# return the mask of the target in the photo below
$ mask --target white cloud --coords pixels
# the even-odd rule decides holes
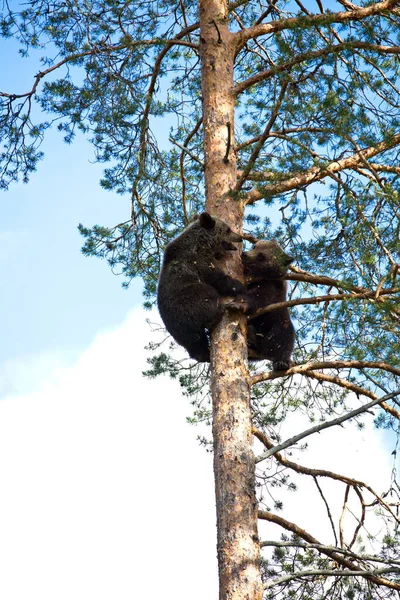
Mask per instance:
[[[140,374],[146,366],[144,345],[152,335],[145,321],[149,314],[136,309],[117,330],[101,333],[73,365],[70,357],[62,354],[29,358],[8,365],[6,369],[9,395],[0,402],[0,597],[4,600],[23,600],[36,596],[44,600],[130,599],[140,597],[152,600],[160,597],[197,600],[217,598],[216,541],[212,459],[196,442],[197,431],[184,422],[191,409],[180,394],[178,384],[162,377],[150,382]],[[309,466],[327,468],[369,481],[382,491],[387,483],[391,466],[380,439],[369,426],[362,435],[340,427],[309,438],[310,451],[293,459]],[[326,509],[310,478],[302,478],[299,493],[284,494],[285,510],[280,513],[325,542],[330,532],[322,524],[326,519]],[[324,492],[340,511],[343,502],[344,484],[339,491],[323,480]],[[296,415],[287,428],[297,432],[310,426]],[[261,537],[266,540],[278,531],[276,527],[262,524]]]
[[[289,449],[291,455],[287,456],[292,461],[306,467],[325,470],[362,481],[372,487],[379,495],[390,488],[393,460],[386,446],[383,433],[375,430],[373,424],[373,418],[371,414],[364,419],[365,427],[363,431],[359,432],[354,424],[348,423],[343,427],[334,427],[301,440],[309,446],[305,452]],[[291,479],[299,486],[296,492],[283,493],[272,490],[274,498],[282,499],[284,504],[283,509],[278,514],[289,521],[293,522],[324,544],[331,545],[336,543],[327,513],[326,500],[339,539],[338,522],[342,513],[346,488],[346,484],[326,477],[319,477],[318,482],[325,499],[324,501],[311,476],[294,474]],[[342,522],[346,543],[351,541],[361,513],[359,498],[351,490]],[[361,528],[360,533],[370,552],[377,550],[372,543],[368,546],[368,534],[375,536],[377,541],[384,532],[382,528],[382,520],[376,516],[374,508],[369,508],[366,528]],[[289,416],[281,432],[282,441],[311,427],[305,415],[294,414]],[[272,524],[264,522],[260,524],[261,539],[278,539],[283,530]],[[364,499],[371,501],[376,499],[363,488]],[[270,496],[265,496],[266,503],[273,506]],[[257,454],[263,451],[258,444]],[[265,461],[259,464],[260,469],[265,465]]]
[[[162,378],[152,382],[142,378],[141,372],[145,365],[144,345],[150,334],[144,320],[149,314],[138,309],[117,330],[99,335],[73,366],[45,365],[43,357],[36,363],[46,378],[40,387],[30,364],[14,371],[15,378],[28,376],[35,385],[35,392],[5,398],[0,404],[0,560],[1,567],[0,596],[3,600],[20,600],[37,596],[45,600],[129,599],[143,597],[151,600],[160,596],[199,599],[217,597],[215,516],[211,458],[196,443],[196,431],[184,422],[189,408],[181,396],[177,385]],[[9,371],[10,389],[16,389]]]
[[[42,388],[47,383],[55,378],[60,371],[64,370],[67,365],[76,358],[70,353],[61,350],[51,353],[44,353],[36,355],[27,355],[14,359],[6,360],[0,367],[0,398],[11,396],[29,394]]]

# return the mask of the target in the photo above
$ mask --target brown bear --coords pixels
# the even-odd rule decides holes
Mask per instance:
[[[286,301],[287,285],[284,277],[289,266],[293,261],[292,257],[285,253],[275,239],[270,241],[258,241],[251,250],[242,254],[242,259],[247,287],[246,312],[250,316],[258,310],[275,303]],[[258,360],[267,359],[272,361],[274,371],[280,371],[287,370],[292,364],[291,356],[294,348],[295,332],[287,307],[260,315],[249,320],[248,337],[249,356],[251,360]]]
[[[209,335],[222,317],[224,309],[219,297],[246,294],[246,288],[241,282],[225,274],[218,264],[218,260],[226,257],[230,251],[237,251],[235,244],[242,241],[242,236],[234,232],[224,221],[203,212],[179,235],[166,246],[158,284],[157,299],[159,311],[166,328],[173,338],[188,351],[190,357],[200,362],[209,362]]]

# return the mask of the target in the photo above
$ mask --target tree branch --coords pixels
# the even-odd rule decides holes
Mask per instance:
[[[238,180],[235,188],[235,192],[239,192],[241,188],[251,170],[251,169],[259,154],[265,141],[269,135],[272,128],[278,116],[280,107],[282,103],[289,83],[288,81],[284,81],[281,87],[280,93],[264,131],[254,149],[250,157],[246,166]]]
[[[374,496],[379,504],[387,510],[396,522],[400,523],[400,517],[396,515],[389,505],[383,499],[372,487],[362,481],[324,469],[317,469],[304,466],[288,459],[278,452],[276,452],[273,457],[283,466],[300,474],[311,476],[314,478],[320,477],[324,477],[339,481],[356,489],[359,488],[364,488]],[[260,430],[253,428],[253,435],[269,450],[274,448],[272,440]]]
[[[326,499],[322,489],[319,484],[318,480],[316,476],[314,476],[313,479],[316,486],[324,504],[326,509],[329,521],[330,522],[332,531],[336,545],[338,544],[337,537],[335,527],[330,507],[327,500]]]
[[[343,23],[356,20],[364,19],[367,17],[377,15],[389,10],[397,5],[399,0],[386,0],[363,8],[358,8],[351,11],[332,13],[325,13],[314,15],[296,17],[274,21],[268,23],[260,24],[250,27],[235,34],[236,53],[238,53],[249,40],[263,35],[267,35],[273,33],[298,26],[305,28],[309,28],[319,26],[327,26],[334,23]]]
[[[353,368],[358,369],[375,369],[384,370],[400,377],[400,369],[382,361],[369,361],[347,360],[343,360],[339,361],[316,361],[298,365],[292,367],[284,373],[292,375],[298,373],[303,374],[303,373],[321,369],[349,369]],[[276,378],[280,376],[279,374],[271,372],[273,373],[261,374],[252,377],[251,382],[252,385],[259,382]]]
[[[400,565],[400,560],[397,560],[388,558],[386,559],[371,555],[363,554],[359,555],[347,549],[315,543],[306,543],[298,541],[290,541],[280,542],[272,540],[260,541],[260,547],[266,547],[270,546],[275,547],[283,547],[281,548],[290,547],[299,548],[307,550],[310,549],[325,550],[345,555],[357,561],[368,561],[396,565]]]
[[[140,132],[140,141],[138,155],[138,172],[136,177],[132,186],[132,206],[134,201],[134,198],[138,196],[137,191],[137,185],[142,176],[142,171],[146,153],[146,138],[148,129],[149,117],[152,100],[159,74],[162,62],[164,58],[170,49],[185,36],[199,28],[199,23],[197,22],[192,25],[183,29],[172,39],[166,41],[166,45],[160,53],[155,61],[149,86],[146,97],[146,102],[141,121]]]
[[[259,510],[259,518],[276,524],[293,533],[302,539],[312,544],[318,545],[321,552],[336,562],[343,567],[352,571],[358,571],[360,567],[351,560],[342,556],[339,552],[337,552],[322,544],[315,538],[303,529],[282,517],[266,511]],[[376,584],[385,586],[393,589],[400,590],[400,583],[394,582],[383,578],[378,575],[371,574],[369,571],[361,570],[359,574],[363,577]]]
[[[189,223],[189,216],[187,212],[186,201],[186,181],[184,171],[184,160],[185,154],[189,155],[191,158],[200,164],[203,169],[205,167],[201,162],[187,147],[190,141],[198,131],[200,128],[202,123],[202,119],[199,119],[196,124],[194,128],[189,133],[183,143],[183,146],[181,146],[174,140],[170,136],[170,140],[175,144],[179,146],[181,150],[180,159],[180,171],[182,186],[182,206],[185,217],[186,223]]]
[[[396,391],[386,395],[381,398],[375,398],[370,402],[359,407],[345,414],[330,421],[327,421],[314,426],[294,436],[263,453],[258,457],[255,458],[255,462],[258,463],[276,454],[276,453],[293,445],[299,441],[313,434],[334,426],[340,425],[344,422],[349,420],[367,411],[374,406],[380,403],[393,398],[400,394],[400,389],[396,390]]]
[[[343,570],[327,569],[325,570],[316,570],[302,571],[281,577],[265,584],[264,589],[268,589],[276,585],[299,579],[299,578],[312,576],[316,577],[325,576],[344,577],[365,576],[366,571],[364,569],[360,570]],[[396,567],[386,567],[388,568],[377,569],[372,572],[374,576],[392,573],[400,573],[400,568]],[[388,585],[382,582],[381,581],[380,585]],[[396,587],[395,589],[400,589],[400,585],[399,588]]]
[[[359,292],[347,294],[345,293],[323,295],[307,298],[302,298],[274,303],[259,309],[248,317],[251,320],[261,315],[283,308],[301,305],[312,305],[324,302],[330,302],[340,300],[368,299],[379,300],[380,296],[394,295],[400,293],[400,288],[387,288],[379,291],[379,295],[377,296],[377,291]],[[231,302],[228,306],[232,305],[232,308],[239,309],[240,311],[240,306],[235,304],[235,302]]]
[[[297,188],[301,188],[325,178],[331,174],[339,172],[345,169],[353,169],[364,164],[365,160],[381,153],[396,146],[400,143],[400,133],[396,133],[389,141],[384,140],[373,146],[364,149],[351,156],[330,163],[323,167],[315,166],[302,173],[294,175],[283,181],[266,185],[260,190],[256,189],[250,191],[247,196],[246,200],[246,204],[251,204],[263,198],[274,196],[290,191]]]
[[[374,400],[378,398],[373,392],[354,383],[339,378],[339,377],[314,371],[317,369],[330,369],[351,368],[366,369],[364,368],[381,369],[390,372],[396,376],[400,376],[400,370],[384,362],[362,361],[334,361],[332,362],[317,362],[294,366],[283,373],[285,377],[290,375],[301,374],[313,379],[324,382],[332,383],[341,387],[358,395],[363,395]],[[252,377],[250,381],[251,385],[265,381],[271,380],[282,376],[282,373],[278,373],[274,372],[264,372]],[[390,414],[400,422],[400,412],[393,407],[382,401],[380,404],[381,408]]]
[[[316,284],[317,285],[325,285],[330,287],[334,287],[348,291],[353,291],[359,293],[369,293],[368,289],[353,284],[349,282],[346,282],[326,276],[313,274],[300,269],[297,267],[289,266],[290,272],[286,275],[285,279],[291,281],[299,281]],[[253,283],[261,281],[263,280],[260,276],[250,276],[246,277],[246,283]],[[253,244],[260,240],[250,235],[246,235],[246,238]]]
[[[374,399],[378,397],[372,392],[353,383],[346,380],[343,380],[336,376],[332,376],[327,374],[312,371],[303,372],[306,376],[323,382],[332,383],[350,391],[355,393],[357,395],[362,395]],[[384,411],[390,414],[400,422],[400,412],[385,402],[378,403]]]
[[[67,64],[75,62],[87,56],[91,56],[101,54],[109,54],[117,52],[127,48],[136,46],[167,45],[164,50],[168,49],[173,45],[183,45],[197,48],[197,46],[181,40],[178,37],[173,40],[164,40],[157,38],[150,40],[130,40],[126,43],[109,46],[101,43],[89,50],[72,54],[66,57],[60,61],[43,71],[38,72],[35,77],[34,83],[30,91],[20,94],[0,92],[0,97],[8,98],[12,101],[17,99],[30,97],[36,93],[39,82],[47,75]],[[196,28],[192,26],[187,29],[192,31]],[[185,36],[188,32],[185,29]]]

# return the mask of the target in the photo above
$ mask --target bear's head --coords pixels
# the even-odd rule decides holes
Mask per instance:
[[[293,262],[294,258],[285,253],[276,240],[274,239],[270,241],[259,241],[254,245],[252,249],[242,254],[242,259],[245,277],[256,278],[258,277],[266,279],[280,279],[284,277],[288,269],[289,265]]]
[[[220,219],[211,215],[207,212],[204,212],[199,215],[195,215],[189,225],[175,238],[165,247],[163,266],[167,265],[172,261],[183,261],[196,262],[203,260],[207,261],[207,264],[215,258],[218,259],[226,257],[230,251],[238,250],[234,243],[238,243],[243,240],[242,236],[232,230],[229,225]]]
[[[215,258],[220,259],[224,258],[231,251],[237,251],[237,246],[233,245],[239,243],[243,240],[241,235],[233,231],[227,223],[217,217],[211,215],[206,211],[196,217],[196,220],[192,226],[196,228],[198,233],[197,238],[196,252],[200,254],[207,254],[211,253]]]
[[[238,243],[244,241],[241,235],[234,232],[227,223],[220,219],[211,215],[207,212],[203,212],[198,216],[199,223],[202,228],[208,232],[213,239],[218,240],[224,250],[236,251],[238,249],[233,244],[233,242]]]

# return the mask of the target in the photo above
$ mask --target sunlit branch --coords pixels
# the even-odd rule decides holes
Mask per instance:
[[[379,398],[375,398],[370,402],[359,407],[343,415],[332,420],[323,422],[308,429],[288,439],[265,452],[255,459],[256,463],[260,462],[293,445],[305,438],[313,434],[334,426],[337,426],[367,411],[376,405],[398,396],[400,393],[400,389]]]
[[[349,282],[345,282],[326,276],[309,273],[297,267],[290,266],[290,272],[286,275],[285,279],[292,281],[300,281],[308,283],[312,283],[318,285],[323,285],[360,293],[369,293],[368,289],[357,286]],[[260,277],[254,276],[255,277],[248,276],[245,280],[249,283],[260,281]],[[245,236],[251,243],[255,243],[259,240],[253,236]]]
[[[344,293],[323,295],[307,298],[301,298],[275,303],[259,309],[249,316],[250,320],[255,318],[258,316],[283,308],[302,305],[312,305],[324,302],[329,302],[342,300],[344,301],[351,300],[364,299],[379,300],[379,297],[399,294],[400,288],[391,288],[387,289],[381,289],[378,298],[376,290],[365,292],[357,292],[349,294]],[[234,302],[227,305],[239,310],[240,310],[240,305]]]
[[[368,167],[354,167],[354,170],[361,175],[368,178],[371,181],[377,182],[381,187],[383,182],[385,178],[378,174],[385,173],[392,173],[400,176],[400,167],[395,166],[381,165],[377,163],[368,163]],[[250,177],[247,179],[250,180]]]
[[[399,175],[400,175],[400,166],[393,165],[393,166],[381,164],[379,163],[371,163],[370,161],[369,166],[370,166],[377,171],[391,173],[395,173]]]
[[[311,476],[315,478],[322,477],[338,481],[350,486],[355,489],[358,488],[364,488],[374,496],[379,504],[386,509],[395,520],[400,523],[400,519],[391,508],[377,492],[367,484],[362,481],[324,469],[310,468],[290,460],[283,456],[280,452],[274,453],[274,458],[283,466],[300,474]],[[253,435],[269,450],[275,447],[270,438],[260,430],[253,428]]]
[[[358,8],[354,10],[346,12],[326,13],[314,15],[289,18],[256,25],[236,33],[236,51],[239,52],[246,42],[259,36],[266,35],[287,29],[291,29],[297,26],[304,28],[308,28],[318,26],[327,26],[334,23],[341,23],[363,19],[370,16],[377,15],[389,10],[397,4],[399,0],[384,0],[383,2],[379,2],[364,8]]]
[[[365,368],[372,369],[383,370],[400,377],[400,369],[382,361],[369,361],[347,360],[340,361],[315,361],[291,367],[285,374],[293,374],[313,371],[323,369],[367,369]],[[268,373],[265,379],[263,374],[254,376],[251,381],[252,384],[262,381],[272,379],[279,375],[275,373]]]
[[[315,538],[303,529],[282,517],[266,511],[259,510],[259,518],[276,524],[293,533],[297,536],[311,544],[318,545],[321,552],[336,562],[343,567],[352,571],[357,571],[361,568],[348,558],[344,557],[339,553],[322,544]],[[400,584],[383,578],[378,575],[374,575],[370,571],[362,570],[361,576],[376,584],[385,586],[393,589],[400,590]]]
[[[342,5],[349,10],[356,10],[360,7],[356,5],[348,0],[338,0],[339,4],[343,4]]]
[[[315,166],[302,173],[299,173],[283,181],[266,185],[261,189],[254,189],[247,194],[246,203],[250,204],[258,200],[268,197],[274,196],[298,188],[302,188],[312,183],[323,179],[331,173],[336,173],[348,169],[352,169],[362,165],[366,159],[377,155],[400,144],[400,133],[396,133],[389,141],[382,141],[373,146],[364,149],[346,158],[334,161],[323,167]]]

